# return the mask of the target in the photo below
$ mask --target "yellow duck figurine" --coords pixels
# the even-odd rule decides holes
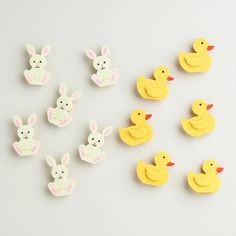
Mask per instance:
[[[125,143],[130,146],[135,146],[148,142],[152,137],[152,130],[151,126],[146,123],[146,120],[150,119],[152,115],[150,114],[145,114],[144,110],[138,109],[131,113],[131,121],[136,125],[131,126],[127,128],[119,128],[119,133],[121,140]]]
[[[195,52],[191,53],[180,52],[179,55],[179,62],[182,68],[186,71],[190,73],[201,72],[207,72],[211,65],[211,58],[208,53],[208,51],[212,50],[214,47],[215,46],[209,45],[207,40],[203,38],[198,38],[200,39],[196,39],[193,44],[193,48]]]
[[[172,166],[175,164],[174,163],[170,161],[170,158],[168,153],[164,152],[157,153],[154,158],[155,164],[156,165],[147,164],[143,161],[141,160],[138,162],[136,171],[139,179],[142,183],[155,186],[160,186],[166,183],[168,179],[169,174],[166,169],[167,166]]]
[[[196,114],[197,115],[189,119],[183,119],[182,122],[182,126],[185,132],[189,135],[193,137],[199,137],[209,133],[210,132],[214,129],[215,125],[215,120],[213,116],[208,113],[208,109],[209,111],[213,106],[213,104],[209,104],[208,106],[204,100],[196,100],[193,104],[192,106],[192,110],[194,114]]]
[[[153,100],[163,100],[168,94],[169,89],[167,84],[167,80],[170,81],[174,79],[173,77],[169,76],[169,69],[163,66],[159,66],[161,67],[157,67],[154,72],[154,76],[155,80],[148,79],[143,76],[140,76],[137,81],[137,89],[140,96],[146,99]]]
[[[205,174],[201,173],[196,174],[192,172],[189,172],[188,175],[187,180],[189,185],[192,190],[198,193],[213,193],[217,191],[219,189],[220,185],[220,180],[217,174],[223,171],[223,168],[218,166],[218,164],[213,160],[206,160],[203,165],[202,168],[202,169]]]

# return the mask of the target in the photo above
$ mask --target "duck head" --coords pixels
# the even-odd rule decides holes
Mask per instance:
[[[198,38],[200,39],[196,39],[193,44],[193,48],[195,51],[200,53],[201,52],[206,52],[211,50],[215,47],[211,45],[210,46],[207,40],[203,38]]]
[[[168,153],[164,152],[159,152],[161,153],[156,154],[154,160],[155,160],[155,164],[157,165],[166,166],[172,166],[176,164],[170,161],[170,157]]]
[[[170,76],[169,75],[169,70],[168,68],[163,66],[160,66],[156,68],[154,72],[154,77],[156,80],[160,80],[164,81],[168,80],[169,81],[174,80],[174,78]]]
[[[146,120],[150,119],[152,116],[152,114],[146,114],[143,110],[139,109],[135,110],[131,113],[131,121],[135,124],[139,124],[146,123]]]
[[[216,174],[221,172],[225,169],[224,168],[220,167],[215,160],[206,160],[203,164],[202,168],[205,173],[212,174]]]
[[[195,114],[200,115],[207,112],[209,110],[213,107],[213,104],[208,104],[203,100],[200,99],[195,101],[194,102],[192,105],[192,110],[194,113]]]

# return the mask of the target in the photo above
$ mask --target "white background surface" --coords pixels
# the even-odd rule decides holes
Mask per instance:
[[[157,236],[188,235],[217,236],[221,235],[234,236],[236,229],[236,160],[234,142],[236,138],[235,85],[236,63],[236,28],[235,1],[159,1],[136,0],[70,1],[19,1],[1,0],[0,15],[1,42],[0,49],[1,73],[1,97],[0,101],[1,113],[1,149],[0,174],[1,178],[0,215],[0,235],[9,236],[39,236],[43,235],[72,236],[76,235],[87,236],[101,235],[126,236]],[[180,119],[190,116],[191,102],[198,98],[202,98],[215,105],[211,112],[217,118],[217,127],[213,133],[199,139],[193,139],[183,134],[180,128]],[[116,130],[111,137],[107,138],[104,148],[108,158],[95,167],[79,161],[77,149],[80,144],[85,142],[88,134],[88,121],[95,118],[101,128],[112,124]],[[189,170],[198,171],[204,159],[214,158],[226,169],[220,176],[223,185],[215,195],[197,195],[190,191],[186,185],[186,174]],[[192,75],[185,73],[177,67],[177,55],[180,50],[189,51],[194,39],[204,36],[216,47],[211,53],[214,62],[208,73]],[[69,198],[54,198],[47,189],[47,185],[50,180],[50,168],[46,165],[45,158],[48,153],[59,159],[66,151],[71,153],[70,176],[78,182],[74,192]],[[98,52],[103,43],[110,44],[112,65],[120,70],[119,80],[115,86],[101,89],[95,86],[90,80],[90,76],[93,71],[84,53],[85,48],[92,48]],[[165,186],[158,188],[142,185],[137,179],[135,173],[136,164],[139,158],[151,163],[155,153],[163,150],[168,151],[176,165],[170,168],[170,178]],[[150,77],[157,65],[167,65],[176,80],[169,82],[170,92],[168,98],[162,102],[152,102],[143,100],[136,94],[135,85],[137,77],[142,74]],[[136,108],[141,108],[154,115],[150,122],[154,130],[154,136],[151,142],[139,147],[129,147],[120,142],[117,132],[118,127],[129,125],[129,113]],[[24,118],[35,112],[38,116],[35,137],[42,141],[42,146],[37,156],[30,158],[19,158],[11,147],[16,138],[16,129],[11,120],[14,113]],[[76,105],[73,115],[73,121],[68,127],[61,129],[49,125],[46,119],[46,107],[54,106],[58,93],[58,85],[62,82],[66,83],[71,90],[81,89],[84,94]],[[53,47],[48,59],[47,67],[52,73],[52,78],[45,87],[32,87],[23,80],[23,72],[28,66],[28,56],[25,49],[26,43],[33,43],[39,51],[46,43]]]

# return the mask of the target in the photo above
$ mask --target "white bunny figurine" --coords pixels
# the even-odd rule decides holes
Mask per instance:
[[[49,156],[47,156],[47,162],[50,167],[52,167],[51,174],[54,179],[54,181],[49,183],[48,186],[48,188],[53,195],[56,196],[63,196],[71,194],[74,188],[75,184],[75,180],[68,179],[68,170],[67,166],[69,162],[70,158],[70,155],[67,153],[66,155],[65,153],[61,159],[61,164],[57,164],[55,159],[53,157]]]
[[[45,57],[49,54],[50,50],[50,47],[48,46],[43,47],[42,51],[41,49],[41,54],[36,54],[36,51],[33,45],[29,44],[28,46],[27,44],[27,51],[31,57],[29,62],[31,67],[31,69],[29,70],[25,70],[24,73],[25,78],[29,84],[34,85],[45,85],[48,81],[51,75],[51,73],[50,72],[45,70],[44,68],[46,64],[46,59]]]
[[[108,136],[112,133],[113,128],[111,127],[107,127],[103,129],[102,133],[100,133],[96,130],[98,130],[97,124],[95,121],[91,121],[89,125],[91,132],[91,133],[88,137],[88,143],[85,147],[85,145],[81,145],[79,146],[79,150],[80,158],[85,161],[92,164],[96,164],[103,160],[105,157],[105,153],[100,150],[102,149],[100,149],[104,144],[104,138]]]
[[[97,71],[97,73],[92,75],[91,78],[94,82],[94,83],[100,87],[103,87],[114,84],[116,82],[118,75],[118,71],[115,69],[111,69],[110,66],[110,61],[108,57],[109,51],[109,47],[106,45],[104,45],[101,50],[101,56],[96,56],[96,53],[92,50],[90,49],[86,50],[86,54],[88,57],[89,58],[93,60],[93,65],[94,67]]]
[[[59,127],[63,127],[67,125],[72,121],[72,117],[70,114],[71,111],[74,105],[73,102],[77,100],[78,100],[81,95],[81,92],[79,91],[74,92],[71,96],[68,96],[67,93],[67,89],[65,85],[63,84],[61,84],[59,88],[60,95],[61,95],[57,100],[56,104],[56,108],[50,107],[49,109],[48,107],[47,113],[48,121],[53,124]]]
[[[17,117],[19,116],[14,116],[13,119],[14,124],[18,127],[17,134],[20,139],[19,141],[14,143],[13,146],[18,155],[23,156],[31,156],[35,155],[38,151],[40,146],[40,142],[38,140],[34,140],[33,138],[34,134],[34,130],[32,126],[36,123],[36,116],[37,115],[33,114],[29,116],[28,120],[27,125],[23,125],[21,118]]]

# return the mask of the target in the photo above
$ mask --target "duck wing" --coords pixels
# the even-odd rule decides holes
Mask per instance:
[[[147,135],[148,131],[145,127],[130,127],[128,131],[132,137],[133,136],[134,138],[138,138],[137,139],[145,137]]]
[[[195,174],[193,178],[196,184],[202,187],[206,187],[211,185],[212,183],[212,179],[206,175],[204,174]]]
[[[152,166],[147,168],[146,167],[145,173],[146,171],[146,176],[151,180],[155,181],[159,181],[162,177],[161,173],[158,171],[156,167]]]
[[[187,53],[187,55],[186,53],[184,57],[186,62],[186,63],[193,67],[196,67],[202,64],[203,62],[203,60],[202,56],[199,55],[195,53]]]
[[[192,126],[193,127],[198,130],[202,130],[207,128],[208,126],[208,119],[206,118],[195,117],[191,119],[190,118],[190,123]]]

